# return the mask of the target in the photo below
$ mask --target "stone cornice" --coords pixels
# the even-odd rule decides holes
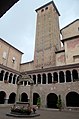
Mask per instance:
[[[26,71],[27,74],[40,73],[45,72],[58,71],[68,69],[72,69],[76,68],[74,69],[79,68],[79,63],[76,64],[72,64],[60,66],[51,67],[49,68],[39,69],[28,71]],[[23,73],[25,72],[20,72]]]
[[[18,71],[8,67],[1,64],[0,63],[0,67],[2,70],[6,70],[10,72],[15,73],[19,75],[21,73]]]

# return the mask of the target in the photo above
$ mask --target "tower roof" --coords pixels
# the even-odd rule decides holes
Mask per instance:
[[[40,7],[35,10],[36,12],[41,9],[51,4],[53,5],[56,10],[56,11],[60,17],[60,14],[54,2],[52,1],[54,0],[51,1],[48,3]]]

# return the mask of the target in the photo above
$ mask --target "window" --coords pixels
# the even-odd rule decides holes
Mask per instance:
[[[13,63],[15,63],[15,57],[13,57],[12,60]]]
[[[75,62],[79,62],[79,55],[75,55],[74,57],[73,55],[73,61]]]
[[[44,9],[47,10],[49,8],[47,7]]]
[[[3,58],[6,59],[7,55],[7,54],[4,50],[3,54]]]
[[[43,12],[45,10],[43,9],[40,11]]]

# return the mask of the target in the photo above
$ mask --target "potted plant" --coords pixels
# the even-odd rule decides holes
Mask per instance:
[[[37,99],[37,105],[39,109],[41,105],[41,100],[39,96]]]
[[[59,95],[57,101],[57,107],[59,110],[60,112],[62,108],[62,104],[61,95]]]

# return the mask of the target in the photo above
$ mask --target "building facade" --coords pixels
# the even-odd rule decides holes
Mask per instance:
[[[28,75],[32,78],[34,82],[33,89],[33,105],[37,105],[37,100],[40,96],[41,102],[41,107],[56,108],[57,108],[57,100],[59,95],[61,95],[62,103],[63,108],[70,107],[79,107],[79,19],[76,20],[71,23],[62,29],[60,31],[59,24],[59,17],[60,15],[58,10],[53,1],[52,1],[35,10],[37,14],[36,33],[35,44],[34,59],[33,61],[24,63],[21,63],[21,60],[22,52],[12,46],[6,42],[4,40],[0,39],[0,85],[0,97],[1,95],[0,102],[1,104],[6,102],[7,100],[7,103],[14,103],[15,101],[17,90],[17,83],[19,74],[23,75],[27,74]],[[23,81],[21,84],[19,91],[19,101],[26,102],[30,97],[30,83],[27,81]],[[62,36],[62,40],[60,37],[60,32]],[[61,47],[61,42],[63,43],[63,47]]]

